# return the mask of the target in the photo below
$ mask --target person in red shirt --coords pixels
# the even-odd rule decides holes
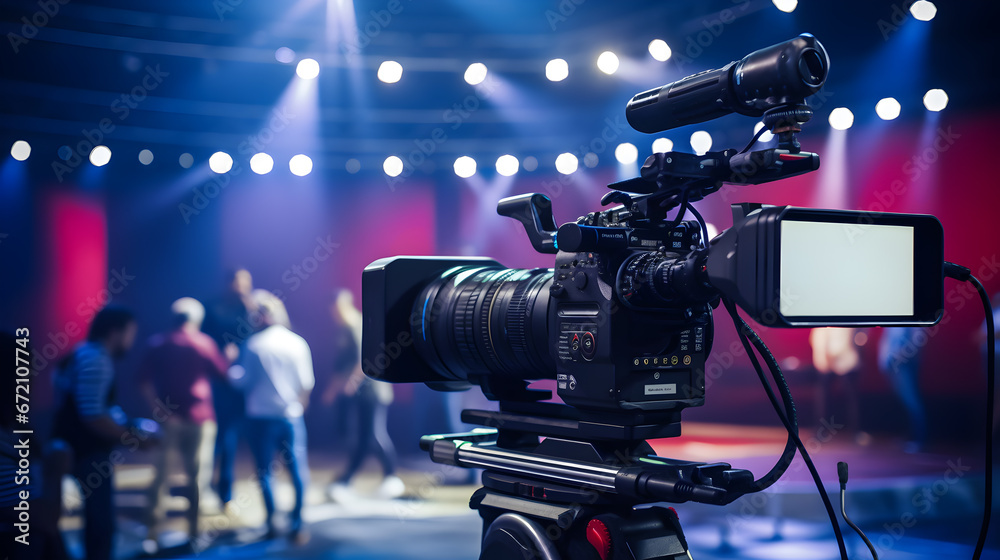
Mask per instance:
[[[155,451],[154,464],[156,471],[153,483],[149,490],[149,503],[147,511],[147,523],[150,529],[149,544],[155,545],[157,523],[163,519],[164,513],[160,496],[164,493],[169,494],[164,487],[167,477],[167,457],[172,450],[177,452],[182,464],[186,482],[184,495],[190,500],[187,515],[190,543],[194,543],[197,533],[200,499],[209,488],[212,472],[212,461],[216,430],[215,415],[212,403],[211,381],[213,377],[224,377],[229,365],[212,338],[199,330],[205,313],[203,305],[193,298],[186,297],[173,302],[171,309],[175,319],[175,329],[153,336],[139,370],[139,387],[153,411],[153,418],[160,423],[163,433],[163,444]]]

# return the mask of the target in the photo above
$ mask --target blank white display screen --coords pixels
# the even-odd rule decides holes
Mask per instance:
[[[791,317],[830,316],[906,316],[914,314],[914,229],[909,226],[834,223],[785,220],[780,223],[780,279],[779,308],[782,315]]]

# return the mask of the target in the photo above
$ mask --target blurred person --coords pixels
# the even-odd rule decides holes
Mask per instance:
[[[267,538],[276,537],[275,506],[272,488],[273,473],[271,464],[276,452],[290,474],[295,492],[295,505],[290,514],[289,538],[299,543],[306,538],[302,521],[305,490],[309,481],[306,447],[306,433],[303,415],[315,380],[310,348],[304,339],[290,330],[288,316],[280,299],[265,290],[254,290],[251,296],[265,327],[248,338],[241,348],[238,359],[228,371],[229,377],[235,386],[243,390],[246,396],[247,427],[256,464],[259,481],[267,513]]]
[[[137,327],[133,314],[123,306],[109,305],[97,312],[90,326],[86,341],[78,345],[61,363],[56,375],[57,409],[52,437],[67,443],[73,452],[73,474],[79,483],[84,503],[84,547],[87,560],[111,560],[116,524],[113,477],[114,465],[123,460],[114,449],[117,445],[129,445],[131,450],[148,448],[156,440],[144,429],[149,422],[130,421],[116,403],[114,361],[129,351],[134,343]]]
[[[870,441],[870,435],[861,430],[860,421],[859,386],[858,382],[860,358],[855,339],[857,334],[864,337],[864,333],[857,333],[853,328],[822,327],[812,329],[809,338],[812,353],[813,365],[818,375],[818,381],[816,385],[816,401],[817,419],[821,422],[835,423],[830,413],[831,406],[829,401],[834,377],[838,380],[842,390],[847,410],[846,429],[854,431],[856,443],[867,445]]]
[[[878,360],[880,371],[889,378],[896,393],[902,402],[909,418],[909,439],[904,445],[904,451],[911,453],[919,452],[926,443],[927,433],[927,416],[919,388],[919,364],[927,338],[923,329],[912,327],[884,327],[879,345]]]
[[[236,358],[237,347],[260,326],[253,320],[254,304],[251,297],[253,287],[251,273],[244,268],[237,268],[227,275],[226,290],[221,296],[209,303],[202,330],[213,339],[222,353],[231,361]],[[245,416],[244,394],[230,384],[228,379],[212,377],[211,382],[212,398],[217,425],[214,452],[214,464],[218,472],[214,485],[219,498],[224,505],[231,501],[236,454]]]
[[[394,395],[390,384],[368,378],[361,369],[361,343],[362,315],[355,305],[352,292],[343,289],[338,294],[331,310],[335,322],[344,333],[337,347],[340,370],[350,373],[343,390],[356,414],[357,440],[345,472],[332,483],[328,489],[329,496],[336,501],[346,501],[352,497],[350,482],[360,469],[370,452],[374,452],[381,463],[383,471],[383,479],[377,491],[378,496],[384,498],[397,498],[405,492],[405,484],[396,474],[396,452],[387,430],[388,407],[392,403]],[[323,400],[328,404],[333,401],[329,386]]]
[[[175,451],[180,460],[185,478],[184,494],[189,500],[187,515],[189,542],[193,543],[198,533],[198,516],[202,500],[209,490],[216,431],[215,415],[212,404],[211,380],[225,376],[228,364],[213,340],[200,330],[205,311],[201,303],[189,296],[176,300],[171,307],[174,329],[152,337],[139,370],[139,387],[163,429],[163,445],[157,448],[154,459],[155,475],[150,489],[146,519],[152,541],[156,539],[156,526],[164,517],[161,499],[164,489],[169,496],[168,475],[168,455]]]

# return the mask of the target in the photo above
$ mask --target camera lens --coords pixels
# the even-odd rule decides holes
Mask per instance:
[[[552,271],[547,269],[510,269],[495,267],[457,267],[447,271],[424,288],[414,305],[414,317],[420,317],[413,326],[415,345],[419,355],[439,373],[451,379],[477,381],[477,377],[492,375],[508,376],[518,379],[553,378],[555,367],[548,349],[547,314]]]

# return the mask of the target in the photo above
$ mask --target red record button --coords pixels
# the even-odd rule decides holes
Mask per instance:
[[[596,550],[602,560],[608,560],[611,556],[611,550],[612,546],[610,533],[605,524],[601,521],[597,519],[591,519],[588,523],[586,531],[587,540]]]

